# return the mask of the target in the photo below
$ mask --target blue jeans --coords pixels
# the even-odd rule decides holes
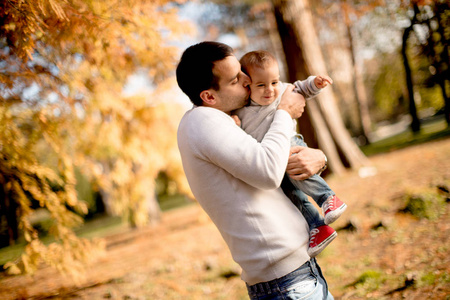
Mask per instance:
[[[324,202],[331,196],[335,195],[335,194],[328,185],[323,178],[318,175],[314,175],[305,180],[294,180],[289,177],[289,179],[293,186],[286,184],[282,187],[285,193],[297,207],[301,211],[311,230],[325,224],[323,218],[316,208],[303,193],[308,195],[321,207]],[[302,136],[298,134],[291,139],[291,147],[296,145],[306,147],[308,146],[304,141]],[[295,191],[290,191],[293,187]]]
[[[248,294],[251,300],[282,300],[289,299],[293,300],[298,299],[319,300],[334,300],[334,297],[329,293],[327,284],[319,266],[314,257],[300,267],[292,272],[280,278],[270,281],[256,284],[251,286],[247,285]]]

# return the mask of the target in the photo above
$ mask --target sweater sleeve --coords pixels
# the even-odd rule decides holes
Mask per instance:
[[[193,110],[194,115],[191,124],[192,128],[191,132],[196,131],[190,137],[191,148],[199,158],[215,165],[248,184],[260,189],[274,189],[280,186],[287,164],[290,146],[289,135],[292,125],[292,121],[289,114],[282,110],[278,110],[275,114],[274,120],[263,140],[259,143],[235,124],[231,117],[218,110],[211,108],[200,107]]]
[[[302,81],[300,80],[294,82],[295,89],[294,90],[299,93],[305,97],[305,99],[311,98],[315,96],[320,93],[321,89],[317,88],[314,82],[314,80],[316,76],[309,76],[307,79]]]

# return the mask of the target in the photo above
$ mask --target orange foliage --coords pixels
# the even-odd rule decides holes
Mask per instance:
[[[32,271],[41,260],[62,270],[71,270],[63,266],[87,258],[91,244],[75,236],[71,228],[82,223],[81,215],[87,212],[87,205],[76,196],[74,171],[77,167],[111,197],[115,213],[135,217],[137,225],[144,225],[148,221],[148,212],[143,209],[146,195],[154,193],[154,181],[160,170],[167,170],[182,188],[186,189],[176,145],[176,127],[173,122],[180,116],[179,108],[167,101],[156,101],[158,90],[168,88],[164,83],[172,75],[179,52],[171,43],[180,36],[191,32],[191,27],[179,21],[174,1],[161,0],[157,1],[133,0],[124,1],[58,0],[43,0],[33,1],[9,0],[0,2],[0,158],[0,184],[4,186],[8,201],[16,204],[20,228],[29,244],[22,258],[26,271]],[[31,201],[36,201],[50,213],[53,221],[52,232],[61,243],[43,246],[29,220],[34,211]],[[125,97],[122,90],[129,77],[138,72],[148,74],[154,93],[146,96]],[[11,270],[17,270],[16,264],[8,264]]]

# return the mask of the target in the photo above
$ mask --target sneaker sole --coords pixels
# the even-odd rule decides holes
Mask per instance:
[[[320,244],[313,248],[308,248],[307,252],[310,257],[314,257],[316,256],[326,248],[337,236],[337,232],[334,232],[323,241]]]
[[[336,221],[343,213],[346,210],[347,206],[344,202],[339,208],[334,211],[327,214],[324,221],[326,225],[328,225]]]

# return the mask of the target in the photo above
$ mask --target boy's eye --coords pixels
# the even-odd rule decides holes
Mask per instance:
[[[257,87],[264,87],[264,84],[258,84]]]
[[[277,85],[278,83],[278,81],[276,81],[272,82],[273,85]]]

